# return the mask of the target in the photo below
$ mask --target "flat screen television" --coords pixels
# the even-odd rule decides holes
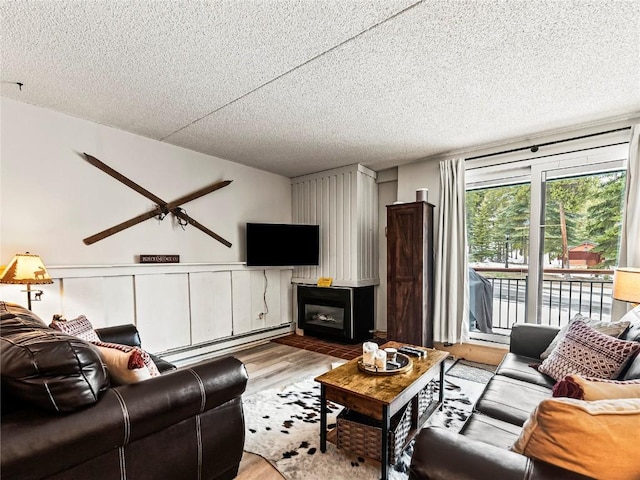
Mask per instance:
[[[247,266],[315,266],[319,264],[319,225],[291,224],[247,223],[246,228],[246,260]]]

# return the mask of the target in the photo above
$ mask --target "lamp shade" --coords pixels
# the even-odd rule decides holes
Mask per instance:
[[[46,269],[41,259],[38,255],[30,254],[28,252],[24,254],[16,254],[12,260],[6,267],[0,276],[0,283],[13,284],[24,284],[28,285],[35,284],[49,284],[53,282]]]
[[[640,303],[640,268],[632,267],[621,267],[616,270],[614,274],[613,287],[612,297],[615,299],[632,303]]]

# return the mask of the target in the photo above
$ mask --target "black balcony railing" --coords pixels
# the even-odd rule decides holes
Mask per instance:
[[[596,269],[545,269],[544,272],[539,324],[561,326],[566,324],[577,312],[589,318],[609,321],[611,317],[611,295],[613,270]],[[494,332],[508,334],[514,322],[526,322],[526,309],[528,282],[528,273],[526,269],[516,268],[501,268],[473,267],[475,271],[491,283],[493,296],[492,301],[493,310],[492,325]],[[473,332],[475,325],[470,325]]]

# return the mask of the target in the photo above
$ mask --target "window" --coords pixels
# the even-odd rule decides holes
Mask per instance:
[[[621,221],[627,149],[626,144],[591,149],[586,152],[574,153],[468,168],[466,202],[467,214],[470,302],[470,338],[506,342],[512,326],[516,321],[564,326],[577,312],[593,318],[609,319],[611,314],[611,291],[612,267],[616,265]]]

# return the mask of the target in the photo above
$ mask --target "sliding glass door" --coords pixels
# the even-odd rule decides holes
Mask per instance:
[[[512,325],[517,322],[564,325],[577,313],[594,318],[610,319],[612,267],[616,265],[625,177],[626,145],[617,145],[578,154],[569,154],[473,170],[467,176],[467,215],[470,294],[470,312],[469,325],[472,338],[506,342]]]
[[[466,199],[467,211],[470,304],[470,331],[480,337],[492,339],[486,335],[508,335],[512,324],[516,322],[524,322],[526,317],[526,303],[527,269],[529,261],[530,182],[484,186],[467,191]]]
[[[617,259],[621,225],[623,196],[626,177],[624,158],[618,158],[627,154],[625,149],[616,156],[611,153],[567,160],[561,164],[542,164],[532,166],[532,203],[539,206],[539,213],[535,215],[532,207],[530,263],[529,270],[530,282],[537,287],[530,289],[527,299],[528,322],[555,325],[564,325],[577,313],[593,318],[607,320],[611,319],[611,296],[612,268],[617,265]]]

